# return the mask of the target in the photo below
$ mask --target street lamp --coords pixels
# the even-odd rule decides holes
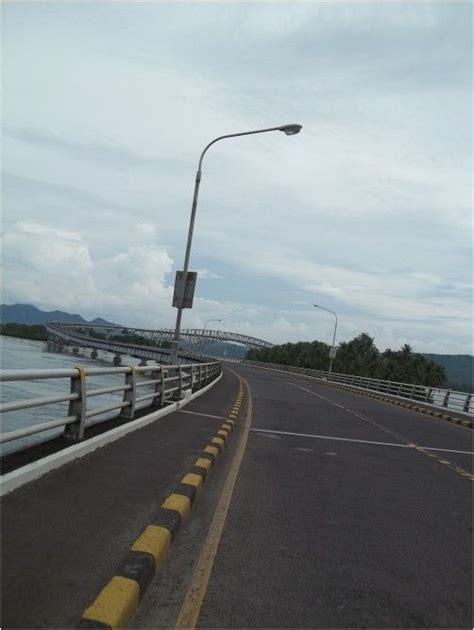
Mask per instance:
[[[216,138],[207,145],[202,152],[200,157],[196,174],[194,191],[190,221],[182,278],[183,294],[178,297],[177,314],[174,336],[171,344],[170,363],[175,364],[178,360],[178,353],[180,330],[184,297],[184,289],[186,285],[192,241],[199,189],[202,171],[202,162],[205,154],[210,147],[215,143],[224,139],[275,131],[280,131],[289,136],[298,134],[301,130],[302,126],[298,124],[288,124],[280,126],[239,133],[224,135]]]
[[[332,374],[332,369],[333,361],[335,357],[335,345],[337,326],[338,321],[337,314],[333,311],[325,307],[315,304],[313,306],[331,313],[335,316],[335,325],[334,330],[332,347],[329,355],[330,359],[329,364],[329,374]]]
[[[204,345],[205,340],[205,336],[204,334],[206,330],[207,324],[210,322],[222,322],[222,319],[206,319],[204,325],[202,339],[201,346],[201,350]]]

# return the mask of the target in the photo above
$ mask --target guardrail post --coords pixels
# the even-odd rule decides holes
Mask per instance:
[[[179,389],[177,393],[178,395],[178,400],[182,400],[183,396],[183,380],[182,367],[180,363],[178,367],[179,383]]]
[[[159,369],[152,371],[152,378],[158,381],[159,382],[155,383],[154,390],[156,394],[156,395],[153,399],[153,405],[157,405],[160,403],[161,397],[161,383],[159,379],[160,375],[160,369]]]
[[[200,363],[198,370],[199,368],[199,389],[201,389],[202,383],[202,366]]]
[[[164,406],[166,399],[166,390],[165,377],[165,373],[168,374],[170,370],[163,368],[163,365],[161,368],[161,406]]]
[[[463,411],[467,413],[469,412],[470,403],[472,398],[472,394],[470,393],[468,393],[464,404]]]
[[[87,398],[86,389],[86,374],[84,368],[78,366],[76,376],[71,377],[70,392],[78,394],[79,397],[75,400],[69,402],[68,416],[77,416],[77,421],[65,426],[63,434],[65,438],[75,440],[82,440],[84,436],[86,413],[86,402]]]
[[[448,407],[449,400],[450,394],[451,393],[450,390],[447,390],[442,403],[443,407]]]
[[[120,416],[124,418],[133,418],[135,414],[136,392],[136,368],[131,366],[130,372],[125,374],[125,385],[131,388],[124,391],[123,402],[128,402],[129,404],[121,409]]]

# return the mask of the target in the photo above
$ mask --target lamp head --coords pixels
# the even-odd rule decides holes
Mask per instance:
[[[298,134],[301,130],[302,129],[302,125],[298,124],[287,124],[289,125],[284,125],[279,127],[278,130],[282,131],[287,135],[294,135]]]

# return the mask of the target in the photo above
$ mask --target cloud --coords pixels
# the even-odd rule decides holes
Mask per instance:
[[[145,156],[136,154],[132,149],[114,144],[102,144],[92,140],[88,143],[70,140],[48,131],[32,128],[16,128],[7,126],[3,129],[5,136],[16,140],[50,150],[56,150],[77,160],[100,162],[123,169],[128,169],[145,166],[169,170],[175,170],[181,162],[169,158]]]
[[[80,233],[63,230],[49,225],[17,222],[11,230],[5,233],[3,254],[5,283],[4,300],[8,302],[16,301],[30,303],[44,307],[78,310],[88,315],[103,314],[127,323],[135,318],[141,322],[150,322],[154,319],[162,325],[163,310],[170,308],[172,290],[168,283],[168,278],[173,262],[166,252],[152,244],[135,245],[110,257],[94,259]]]
[[[205,269],[202,269],[198,270],[198,278],[201,279],[221,279],[224,277],[223,276],[204,268]]]
[[[470,349],[471,235],[471,7],[457,3],[246,3],[76,3],[72,5],[7,3],[4,11],[5,135],[5,290],[10,299],[73,309],[141,325],[172,325],[176,313],[169,305],[174,272],[184,252],[197,159],[206,142],[221,134],[288,122],[302,122],[303,133],[290,139],[277,132],[216,143],[205,157],[190,267],[201,270],[194,309],[183,314],[184,325],[200,326],[207,317],[221,318],[227,328],[276,341],[331,337],[331,324],[309,306],[318,298],[339,312],[341,339],[367,330],[383,345],[406,339],[418,348]]]

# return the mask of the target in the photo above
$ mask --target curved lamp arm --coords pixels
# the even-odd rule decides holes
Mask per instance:
[[[337,314],[332,310],[322,306],[315,304],[313,306],[321,309],[331,313],[335,316],[335,325],[333,337],[333,342],[332,346],[334,347],[335,345],[336,333],[337,329],[338,319]]]
[[[242,136],[251,135],[261,133],[276,131],[283,131],[287,135],[293,135],[297,134],[301,130],[302,126],[297,124],[290,124],[281,126],[250,131],[224,135],[216,138],[209,143],[204,149],[201,154],[199,161],[198,167],[198,171],[201,171],[202,163],[205,154],[210,147],[217,142],[223,139]]]

